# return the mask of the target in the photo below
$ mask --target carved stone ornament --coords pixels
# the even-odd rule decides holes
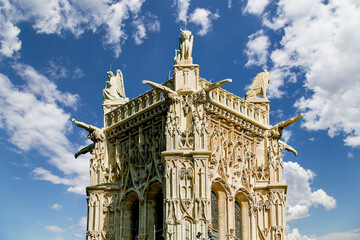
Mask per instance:
[[[88,209],[86,240],[165,239],[178,240],[204,238],[209,238],[222,240],[229,239],[277,240],[286,238],[286,194],[287,186],[282,180],[283,162],[282,150],[286,150],[297,154],[296,150],[281,140],[283,130],[300,119],[301,115],[271,126],[269,117],[270,105],[266,93],[271,76],[266,70],[255,77],[244,99],[222,88],[223,84],[232,82],[231,78],[212,83],[200,77],[199,65],[192,63],[193,37],[189,30],[181,30],[179,41],[179,48],[176,52],[173,77],[168,76],[168,82],[158,83],[146,80],[142,82],[151,86],[150,90],[129,101],[126,97],[122,72],[118,70],[115,77],[112,72],[108,72],[109,79],[103,92],[104,126],[100,128],[72,119],[73,123],[87,131],[91,144],[81,149],[75,157],[90,151],[90,185],[86,188]]]

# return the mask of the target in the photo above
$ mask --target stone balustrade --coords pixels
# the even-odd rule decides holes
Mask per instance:
[[[257,104],[251,103],[221,88],[213,89],[209,94],[208,93],[210,102],[230,111],[249,120],[265,125],[269,125],[269,118],[268,111],[264,110],[265,106],[260,103]],[[104,127],[107,128],[114,126],[114,125],[148,110],[149,109],[158,105],[165,100],[160,90],[154,89],[149,91],[126,103],[127,104],[122,105],[108,113],[104,117]],[[199,77],[199,83],[201,89],[211,83]]]
[[[157,89],[153,89],[141,95],[122,105],[108,113],[104,117],[104,128],[108,128],[113,126],[118,123],[131,118],[138,115],[142,112],[144,112],[151,108],[152,108],[162,103],[164,100],[163,94]]]
[[[221,88],[213,89],[209,94],[209,98],[211,102],[232,112],[243,117],[247,118],[252,121],[259,123],[263,125],[269,125],[269,115],[268,111],[269,107],[264,103],[251,103],[225,90]],[[199,78],[200,89],[212,83],[205,80],[206,79]]]

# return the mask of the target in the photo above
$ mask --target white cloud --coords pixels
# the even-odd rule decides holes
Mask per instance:
[[[314,237],[309,237],[305,235],[304,236],[300,234],[298,229],[296,228],[292,229],[288,229],[287,238],[289,240],[316,240],[316,238]],[[290,230],[292,231],[289,231]]]
[[[48,159],[48,161],[56,170],[56,175],[41,167],[35,168],[33,172],[37,179],[46,180],[56,184],[61,184],[68,185],[70,191],[84,194],[84,186],[89,184],[88,161],[87,156],[81,156],[75,161],[73,154],[77,149],[72,145],[66,135],[71,131],[72,127],[70,120],[70,116],[61,105],[72,107],[75,106],[79,96],[66,92],[62,92],[58,90],[56,85],[43,75],[39,73],[30,66],[18,63],[15,67],[21,77],[25,80],[25,84],[20,87],[15,85],[4,75],[0,74],[0,123],[0,127],[6,131],[9,141],[21,150],[26,152],[32,150],[36,150],[43,156]]]
[[[228,8],[232,8],[232,0],[228,0]]]
[[[59,226],[53,225],[48,225],[44,227],[46,228],[45,229],[49,231],[58,233],[59,232],[65,232],[65,230],[58,227]]]
[[[350,152],[347,154],[347,156],[349,159],[353,159],[354,158],[354,154]]]
[[[55,0],[47,1],[29,0],[25,1],[19,0],[15,0],[11,2],[5,1],[0,7],[0,54],[7,57],[11,57],[15,53],[21,49],[21,42],[19,38],[20,29],[16,26],[23,22],[27,22],[31,24],[35,31],[40,34],[56,34],[62,36],[66,32],[72,33],[75,37],[79,37],[86,31],[97,32],[101,30],[105,30],[105,34],[103,42],[104,46],[114,51],[115,56],[118,57],[121,52],[121,47],[128,36],[124,29],[128,19],[138,19],[144,0],[132,0],[110,1],[104,0],[100,1],[96,0],[83,1]],[[139,28],[135,28],[134,32],[138,32]]]
[[[265,35],[263,30],[260,30],[255,33],[249,36],[249,41],[247,42],[245,52],[248,58],[248,60],[245,66],[249,67],[250,66],[254,65],[261,66],[265,68],[266,68],[267,59],[268,55],[268,49],[270,45],[269,37]]]
[[[212,27],[212,20],[214,20],[220,17],[220,16],[217,12],[213,13],[210,11],[206,9],[202,8],[196,8],[192,14],[190,16],[190,22],[195,23],[193,24],[199,25],[201,26],[201,30],[197,33],[202,36],[206,35],[211,29]]]
[[[262,14],[265,8],[269,3],[269,0],[248,0],[247,4],[244,10],[244,12],[246,12],[252,14],[258,15]]]
[[[284,182],[289,185],[288,189],[287,200],[287,221],[291,222],[295,220],[304,218],[309,216],[309,209],[312,207],[316,207],[320,205],[324,207],[328,210],[334,209],[336,206],[336,200],[332,197],[326,194],[325,190],[319,189],[314,192],[311,188],[311,182],[316,175],[311,170],[302,168],[298,163],[290,162],[284,162]]]
[[[81,68],[75,68],[73,72],[73,76],[71,76],[75,79],[81,78],[85,76],[85,74]]]
[[[87,217],[85,216],[83,217],[81,217],[78,223],[78,227],[79,225],[82,231],[86,231],[87,223]]]
[[[292,135],[292,131],[290,130],[288,130],[284,129],[282,133],[282,139],[286,142],[288,142],[290,139]]]
[[[55,210],[59,210],[63,207],[62,206],[56,203],[52,205],[51,208]]]
[[[326,210],[330,210],[336,207],[336,200],[332,197],[327,195],[325,191],[321,189],[311,193],[311,201],[316,207],[316,205],[320,205],[324,206]]]
[[[8,0],[3,0],[0,4],[0,54],[4,56],[9,57],[13,56],[13,54],[21,49],[21,42],[18,37],[20,30],[17,26],[15,26],[11,19],[16,9],[14,8]]]
[[[190,4],[190,0],[174,0],[174,5],[176,5],[177,9],[177,14],[178,14],[177,18],[177,22],[183,22],[185,25],[186,26],[188,19],[188,11]]]
[[[274,41],[271,45],[276,47],[270,54],[272,68],[270,72],[273,81],[269,87],[269,97],[281,97],[284,93],[288,83],[296,81],[296,72],[305,77],[304,87],[310,93],[314,93],[306,97],[301,97],[294,106],[304,112],[304,127],[310,130],[327,130],[330,137],[343,133],[345,145],[354,146],[360,146],[360,112],[357,108],[360,104],[360,66],[357,62],[360,62],[360,32],[357,28],[360,24],[360,2],[355,0],[339,1],[306,0],[302,1],[290,0],[280,0],[274,4],[273,12],[267,12],[261,16],[264,25],[270,30],[274,30],[274,34],[281,34],[281,41]],[[262,66],[262,61],[256,64]]]
[[[65,78],[68,76],[68,71],[66,67],[61,62],[61,60],[55,60],[53,59],[48,62],[49,67],[47,69],[47,73],[49,74],[52,79],[56,79]]]
[[[334,232],[320,236],[316,239],[319,240],[340,240],[338,239],[345,240],[356,240],[360,239],[360,228],[356,228],[358,229],[354,229],[344,232]]]
[[[345,240],[356,240],[360,239],[360,228],[354,229],[348,230],[350,231],[340,232],[332,232],[324,235],[318,236],[314,236],[316,235],[311,236],[301,235],[298,228],[290,229],[288,228],[287,239],[290,240],[340,240],[338,239]]]
[[[159,32],[160,30],[160,23],[157,19],[157,16],[154,15],[150,13],[147,13],[145,17],[142,17],[133,21],[133,24],[136,29],[136,30],[133,35],[134,40],[137,45],[138,45],[142,44],[144,39],[146,39],[147,33],[147,31],[155,32]]]

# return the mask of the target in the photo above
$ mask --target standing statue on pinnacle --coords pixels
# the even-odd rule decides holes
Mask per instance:
[[[109,81],[106,81],[106,86],[103,92],[104,101],[110,100],[111,101],[120,99],[124,99],[126,98],[123,80],[123,76],[121,71],[117,69],[117,75],[115,76],[112,71],[108,71],[107,74]]]
[[[193,60],[191,54],[192,56],[193,40],[193,36],[191,36],[191,31],[187,30],[184,30],[180,29],[181,33],[181,35],[179,38],[179,55],[175,56],[175,64],[192,64]]]
[[[260,73],[253,79],[253,81],[245,95],[245,99],[249,101],[264,100],[268,100],[266,94],[267,89],[270,82],[271,81],[269,72],[267,70],[263,70],[265,71]],[[262,98],[257,97],[257,95],[260,95],[261,93],[262,97]]]
[[[124,86],[123,75],[122,73],[118,68],[116,76],[114,75],[112,71],[108,71],[107,74],[109,81],[106,81],[106,85],[104,90],[103,88],[103,96],[104,100],[103,105],[103,110],[105,114],[113,110],[119,106],[124,104],[128,102],[129,100],[125,95],[125,90]]]

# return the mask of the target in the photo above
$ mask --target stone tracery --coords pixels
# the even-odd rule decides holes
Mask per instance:
[[[224,239],[258,239],[265,240],[286,239],[285,205],[287,185],[282,184],[282,170],[283,166],[281,152],[285,150],[297,153],[293,148],[279,140],[283,129],[298,120],[301,116],[282,122],[273,126],[269,124],[270,101],[251,101],[244,100],[220,88],[224,84],[232,81],[227,79],[212,84],[199,76],[199,66],[192,63],[191,50],[184,48],[179,56],[175,58],[174,77],[163,84],[146,81],[153,89],[130,101],[125,101],[118,105],[104,106],[104,127],[100,129],[80,122],[80,126],[90,132],[89,137],[94,143],[91,153],[90,169],[91,183],[87,188],[88,200],[88,240],[112,239],[116,240],[129,239],[194,239],[198,236]],[[214,193],[218,204],[216,222],[212,213],[214,201]],[[163,214],[158,213],[162,205]],[[159,218],[164,220],[159,225]]]

